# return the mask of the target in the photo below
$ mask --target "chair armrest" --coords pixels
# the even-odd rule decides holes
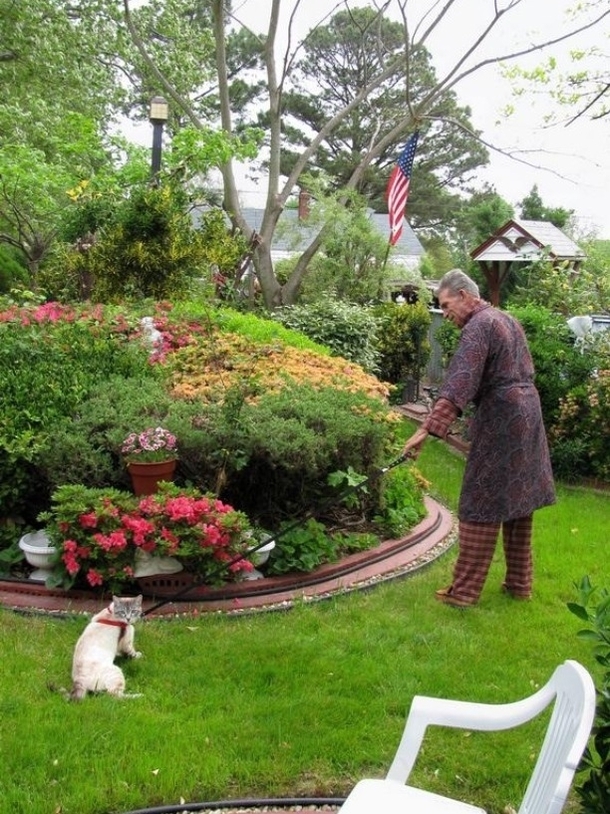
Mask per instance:
[[[555,696],[555,689],[546,685],[535,694],[527,698],[507,704],[493,704],[463,701],[423,696],[414,697],[399,746],[386,778],[402,782],[406,782],[418,755],[427,727],[431,725],[486,731],[494,731],[512,728],[530,720],[548,706]]]

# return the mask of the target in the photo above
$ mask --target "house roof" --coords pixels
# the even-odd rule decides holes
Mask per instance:
[[[470,253],[473,260],[480,261],[518,261],[527,262],[535,256],[539,256],[546,249],[554,260],[576,260],[585,258],[584,252],[564,233],[550,222],[511,219]]]
[[[278,253],[293,254],[304,250],[319,231],[319,226],[308,227],[306,221],[301,221],[301,227],[299,231],[277,229],[274,235],[272,251]],[[420,258],[425,252],[424,248],[406,220],[401,237],[394,247],[394,256]],[[256,231],[261,228],[264,210],[255,208],[246,208],[241,211],[249,226]],[[381,234],[389,241],[390,233],[389,221],[387,214],[375,213],[369,210],[369,217]],[[282,213],[278,225],[299,223],[299,209],[287,208]]]

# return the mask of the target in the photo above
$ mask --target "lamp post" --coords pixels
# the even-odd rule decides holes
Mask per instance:
[[[151,174],[154,183],[161,168],[162,140],[163,127],[168,118],[168,104],[164,97],[156,96],[151,99],[149,114],[149,119],[153,126],[153,137],[151,167]]]

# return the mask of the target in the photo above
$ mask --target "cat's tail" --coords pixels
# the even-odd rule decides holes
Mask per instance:
[[[47,688],[52,692],[58,693],[62,695],[66,700],[70,700],[70,692],[64,687],[59,687],[51,682],[47,682]]]

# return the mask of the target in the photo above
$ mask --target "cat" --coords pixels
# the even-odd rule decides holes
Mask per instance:
[[[105,691],[116,697],[138,697],[138,694],[125,694],[125,678],[122,670],[113,661],[119,654],[132,658],[140,658],[142,653],[134,649],[134,628],[132,623],[142,615],[142,595],[134,597],[121,597],[113,596],[111,604],[105,609],[94,615],[76,643],[73,657],[72,674],[73,687],[69,695],[70,700],[77,701],[82,700],[88,692],[96,693]]]

